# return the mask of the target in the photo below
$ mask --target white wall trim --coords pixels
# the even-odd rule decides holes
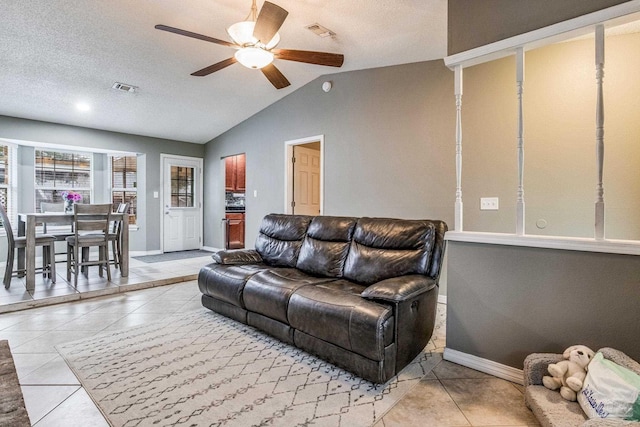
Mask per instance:
[[[446,306],[447,302],[447,296],[445,295],[439,295],[438,298],[438,303],[445,304]]]
[[[636,255],[640,255],[640,241],[622,240],[612,240],[610,239],[598,240],[591,238],[563,237],[559,236],[538,236],[530,235],[518,236],[514,234],[478,232],[460,232],[452,231],[446,233],[445,240],[459,242],[480,243],[500,245],[542,248],[591,252]]]
[[[444,349],[443,359],[482,372],[522,385],[524,384],[523,371],[518,369],[483,358],[447,348]]]
[[[149,251],[130,251],[130,257],[135,257],[153,255],[159,255],[163,253],[161,250],[153,250]]]
[[[293,156],[293,146],[316,142],[320,142],[320,171],[321,175],[320,180],[320,215],[324,215],[324,187],[325,173],[324,168],[325,160],[324,135],[320,135],[308,137],[293,140],[285,141],[284,160],[285,165],[284,202],[284,213],[291,214],[291,205],[292,195],[291,186],[293,179],[293,168],[291,162],[289,161]]]
[[[637,19],[639,17],[630,15],[640,12],[640,0],[633,0],[595,12],[505,39],[449,56],[444,59],[446,66],[453,69],[458,65],[467,67],[494,60],[507,56],[515,54],[518,47],[523,47],[528,50],[552,43],[584,35],[593,32],[595,25],[608,21],[606,25],[617,25]]]
[[[204,246],[203,245],[202,250],[208,251],[214,253],[212,252],[216,252],[222,249],[206,246]]]

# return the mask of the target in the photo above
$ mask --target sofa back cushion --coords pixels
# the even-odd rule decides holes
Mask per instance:
[[[344,266],[357,220],[356,218],[342,217],[317,216],[311,221],[298,258],[297,268],[312,275],[337,278],[342,277]]]
[[[255,249],[260,255],[265,263],[271,266],[286,267],[295,267],[297,262],[299,252],[308,227],[312,217],[308,216],[298,215],[269,214],[263,218],[255,245]]]
[[[431,264],[431,255],[436,233],[435,225],[429,220],[407,220],[376,218],[361,218],[357,222],[344,269],[344,277],[355,282],[369,285],[388,278],[411,274],[421,274],[428,275]]]

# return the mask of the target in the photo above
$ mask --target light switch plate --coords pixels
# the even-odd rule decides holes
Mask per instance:
[[[498,210],[499,208],[499,198],[497,197],[484,197],[480,199],[480,210]]]

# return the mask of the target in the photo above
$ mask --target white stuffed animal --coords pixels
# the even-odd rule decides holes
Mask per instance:
[[[587,367],[595,353],[587,347],[582,345],[574,345],[565,350],[563,354],[564,360],[554,364],[549,364],[548,371],[551,376],[543,376],[543,382],[544,386],[549,389],[554,390],[560,389],[560,393],[563,398],[570,401],[576,401],[577,393],[582,389],[584,378],[586,377]]]

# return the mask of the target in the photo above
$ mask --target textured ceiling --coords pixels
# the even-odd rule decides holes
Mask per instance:
[[[291,82],[290,87],[277,91],[260,72],[236,64],[206,77],[191,77],[190,73],[232,56],[235,51],[230,48],[153,29],[155,24],[163,24],[227,40],[226,27],[245,18],[250,10],[251,0],[82,0],[0,0],[0,115],[4,115],[198,143],[205,143],[319,76],[325,74],[443,58],[446,54],[446,0],[271,0],[290,12],[282,28],[279,48],[323,51],[345,54],[345,63],[340,69],[280,60],[274,62]],[[303,27],[317,22],[335,32],[335,38],[320,38]],[[138,86],[139,90],[132,94],[110,89],[115,81]],[[92,106],[89,112],[79,112],[74,106],[83,101]],[[258,9],[264,1],[258,0]]]

